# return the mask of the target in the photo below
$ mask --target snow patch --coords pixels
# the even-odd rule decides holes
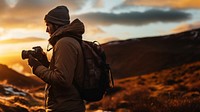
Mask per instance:
[[[4,89],[6,92],[4,93],[9,94],[11,94],[23,96],[26,96],[26,93],[18,91],[16,91],[11,87],[4,87]]]

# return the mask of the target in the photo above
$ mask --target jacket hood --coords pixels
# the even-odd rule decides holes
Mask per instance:
[[[49,43],[53,46],[55,45],[58,40],[64,37],[71,37],[75,38],[79,40],[82,40],[82,35],[85,31],[84,25],[79,19],[75,19],[74,21],[69,24],[62,27],[61,27],[54,32],[51,36],[49,40]]]

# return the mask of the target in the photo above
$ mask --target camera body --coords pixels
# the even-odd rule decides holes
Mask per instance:
[[[32,48],[34,50],[23,50],[21,54],[22,59],[26,59],[30,57],[28,56],[31,55],[37,59],[41,59],[42,58],[43,50],[40,46],[37,46]]]

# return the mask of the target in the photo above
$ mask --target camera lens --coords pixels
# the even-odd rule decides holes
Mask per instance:
[[[30,56],[29,55],[28,51],[24,50],[23,50],[21,54],[22,59],[26,59]]]

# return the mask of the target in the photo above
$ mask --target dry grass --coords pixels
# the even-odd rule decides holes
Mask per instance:
[[[196,63],[185,65],[171,69],[166,70],[141,76],[137,76],[125,79],[115,80],[115,89],[102,100],[101,102],[91,103],[88,109],[91,109],[95,110],[100,109],[104,110],[117,111],[125,108],[127,112],[200,112],[200,81],[199,83],[200,77],[200,62],[196,62]]]
[[[182,66],[154,73],[117,80],[115,80],[115,87],[110,93],[106,95],[102,101],[93,103],[89,103],[87,106],[87,110],[93,111],[96,110],[104,110],[118,112],[200,112],[200,62]],[[23,92],[26,92],[26,96],[15,95],[9,94],[5,94],[4,86],[0,86],[0,111],[3,112],[44,112],[43,103],[44,94],[43,93],[43,87],[38,88]],[[14,88],[15,91],[22,91],[21,89]]]

